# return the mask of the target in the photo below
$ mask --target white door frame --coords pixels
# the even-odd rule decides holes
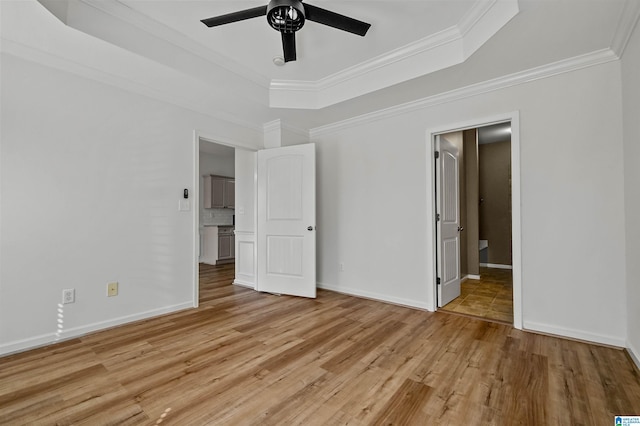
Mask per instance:
[[[511,122],[511,144],[512,234],[513,300],[514,328],[519,329],[523,328],[522,303],[522,257],[521,234],[521,191],[519,111],[515,111],[494,116],[476,118],[461,122],[448,124],[428,129],[426,135],[427,156],[426,160],[427,204],[432,206],[427,211],[427,236],[427,241],[431,242],[431,256],[427,256],[426,263],[428,274],[427,288],[429,296],[428,309],[432,311],[437,311],[436,258],[436,224],[435,220],[436,210],[434,197],[435,173],[435,135],[448,133],[505,122]]]
[[[192,262],[193,266],[192,280],[193,284],[193,294],[192,292],[193,301],[192,306],[196,309],[199,305],[199,244],[195,244],[199,239],[199,221],[200,217],[199,212],[200,175],[199,164],[199,144],[201,139],[209,142],[227,146],[238,149],[243,149],[249,151],[256,151],[259,149],[246,143],[234,141],[195,129],[193,132],[193,166],[194,170],[192,195],[190,196],[194,226],[193,231],[193,258]],[[254,211],[254,220],[256,220],[256,215]],[[254,202],[254,206],[258,203]]]

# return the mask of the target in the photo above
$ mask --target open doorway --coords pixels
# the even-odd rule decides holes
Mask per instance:
[[[513,324],[513,305],[511,203],[511,124],[507,122],[440,135],[442,139],[449,140],[457,144],[459,161],[459,252],[460,293],[458,297],[445,303],[440,299],[438,305],[444,311],[460,313]]]
[[[198,174],[199,185],[198,198],[198,237],[196,241],[198,257],[198,265],[200,281],[198,295],[199,303],[208,297],[207,289],[202,288],[202,275],[209,277],[213,275],[227,281],[230,286],[233,282],[235,259],[235,148],[207,140],[199,137]],[[213,280],[215,285],[219,285],[218,280]]]
[[[433,224],[434,260],[434,308],[471,315],[513,324],[517,328],[521,328],[520,214],[518,115],[514,112],[509,119],[485,121],[486,124],[452,126],[450,131],[434,131],[429,133],[430,141],[434,151],[432,167],[428,167],[434,200]],[[446,141],[445,146],[452,146],[458,163],[455,173],[449,172],[449,181],[454,174],[458,180],[456,189],[458,212],[454,229],[458,228],[458,238],[455,244],[447,240],[449,248],[457,244],[457,259],[442,263],[447,257],[447,244],[443,245],[442,233],[446,234],[446,219],[455,217],[449,213],[440,219],[441,209],[451,204],[450,200],[440,200],[441,194],[454,193],[454,189],[441,187],[441,181],[446,182],[446,167],[439,152],[440,141]],[[449,282],[453,277],[457,277],[460,295],[456,297],[447,292],[437,291],[441,286],[438,282]]]

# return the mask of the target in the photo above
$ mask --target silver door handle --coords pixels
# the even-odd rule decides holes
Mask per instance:
[[[458,232],[465,230],[464,229],[464,227],[460,226],[458,228]]]

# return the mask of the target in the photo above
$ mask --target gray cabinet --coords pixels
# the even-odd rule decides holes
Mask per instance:
[[[218,228],[218,261],[230,260],[235,258],[235,237],[233,231],[233,227],[222,226]]]
[[[223,203],[225,208],[235,208],[235,179],[224,179],[224,186]]]
[[[235,181],[233,178],[211,175],[204,176],[204,183],[203,187],[204,195],[204,208],[234,208],[235,204]]]

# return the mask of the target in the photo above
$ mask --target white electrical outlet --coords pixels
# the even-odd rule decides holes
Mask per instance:
[[[342,272],[344,271],[344,263],[340,262],[342,263],[339,263],[339,271]]]
[[[63,304],[67,304],[74,303],[75,301],[75,289],[63,289],[62,294],[62,302]]]

